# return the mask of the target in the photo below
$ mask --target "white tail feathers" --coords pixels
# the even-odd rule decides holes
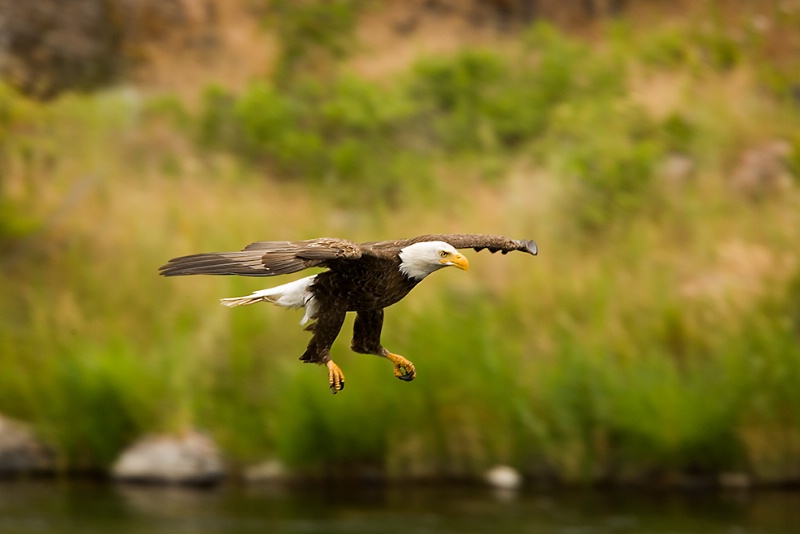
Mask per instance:
[[[257,291],[247,296],[221,299],[221,304],[228,307],[234,307],[266,301],[282,307],[291,308],[305,308],[306,312],[300,324],[305,324],[316,317],[316,306],[310,288],[316,276],[310,276],[283,285]]]
[[[227,307],[235,307],[243,305],[248,305],[267,300],[264,296],[256,296],[256,294],[242,297],[225,298],[220,299],[221,304]]]

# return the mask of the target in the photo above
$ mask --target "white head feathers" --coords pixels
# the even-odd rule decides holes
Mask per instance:
[[[462,255],[450,244],[440,241],[428,241],[412,244],[402,249],[399,254],[401,260],[400,271],[407,276],[416,280],[420,280],[435,271],[448,266],[455,266],[464,270],[468,269],[468,260]]]

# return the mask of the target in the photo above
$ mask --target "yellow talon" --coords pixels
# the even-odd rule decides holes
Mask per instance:
[[[345,379],[344,375],[338,365],[331,360],[329,360],[326,364],[328,368],[329,376],[329,386],[333,394],[335,394],[339,391],[343,390],[345,385]]]
[[[400,355],[395,354],[388,352],[385,357],[391,361],[394,365],[394,376],[405,381],[412,381],[416,376],[415,366],[412,362]]]

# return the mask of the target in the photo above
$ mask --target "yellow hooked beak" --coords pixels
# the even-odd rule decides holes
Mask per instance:
[[[461,254],[456,252],[457,253],[449,253],[439,261],[445,265],[451,265],[459,268],[465,271],[467,271],[469,267],[469,263],[466,257]]]

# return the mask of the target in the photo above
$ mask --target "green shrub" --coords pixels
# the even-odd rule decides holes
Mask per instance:
[[[568,200],[575,221],[588,230],[596,230],[621,217],[625,218],[637,212],[651,200],[652,176],[665,151],[655,124],[637,108],[617,106],[610,102],[605,106],[580,107],[576,106],[564,107],[555,117],[545,146],[552,165],[574,182],[573,194]]]
[[[719,71],[725,71],[730,70],[740,64],[743,56],[743,46],[729,33],[730,29],[725,24],[719,24],[704,31],[697,31],[691,36],[691,40],[697,48],[697,53],[699,62]]]
[[[614,462],[619,467],[629,468],[635,464],[640,469],[654,469],[677,472],[713,473],[742,464],[744,453],[735,432],[744,403],[742,384],[736,382],[735,378],[722,371],[718,362],[701,363],[696,359],[683,368],[675,359],[663,354],[645,354],[633,362],[617,366],[615,373],[606,373],[602,396],[606,409],[604,415],[609,434],[615,441]]]
[[[416,190],[425,182],[431,160],[441,156],[515,149],[548,135],[554,115],[566,101],[588,106],[597,99],[604,101],[623,95],[624,71],[618,61],[593,61],[588,47],[541,23],[528,32],[528,48],[512,61],[491,51],[469,50],[450,57],[423,60],[414,66],[408,78],[388,87],[350,75],[334,76],[327,80],[298,79],[289,87],[262,81],[252,84],[238,99],[213,88],[208,90],[199,122],[201,139],[222,144],[254,161],[269,164],[279,175],[346,190],[350,197],[368,190],[372,199],[398,198],[397,191]]]
[[[17,203],[10,190],[10,185],[5,177],[9,163],[17,158],[26,158],[29,153],[27,132],[42,120],[42,115],[35,104],[4,83],[0,83],[0,253],[5,254],[21,240],[35,232],[43,224],[39,216],[35,211],[26,209]]]
[[[352,37],[362,0],[305,0],[301,1],[283,0],[272,0],[265,22],[276,31],[280,48],[276,70],[276,79],[280,85],[290,85],[305,77],[306,72],[315,71],[319,74],[331,73],[335,59],[341,58],[353,46]]]
[[[209,86],[204,91],[202,97],[202,107],[196,121],[197,137],[200,144],[206,148],[220,148],[237,146],[237,132],[231,119],[235,97],[219,86]]]
[[[691,153],[693,149],[693,143],[696,139],[698,134],[697,127],[694,123],[683,115],[678,113],[670,113],[659,125],[662,137],[662,141],[665,151],[676,153]]]
[[[461,150],[485,147],[487,143],[485,128],[491,128],[491,118],[487,112],[494,108],[496,113],[504,114],[502,102],[494,103],[498,88],[510,82],[508,68],[498,56],[487,52],[469,51],[450,58],[421,61],[415,68],[411,91],[429,111],[434,135],[448,149]]]
[[[534,62],[530,68],[538,75],[535,82],[542,95],[541,101],[544,105],[552,107],[564,102],[569,103],[594,100],[604,101],[625,95],[627,74],[624,62],[611,51],[596,51],[585,41],[571,37],[549,24],[540,22],[534,25],[525,35],[527,49],[533,54]]]
[[[207,92],[204,109],[199,120],[200,137],[208,143],[222,145],[252,161],[269,165],[279,176],[322,186],[342,200],[348,197],[353,203],[368,200],[387,200],[396,188],[413,189],[426,181],[426,163],[423,154],[416,158],[411,172],[406,173],[410,154],[397,149],[405,143],[428,150],[414,134],[415,111],[403,94],[396,90],[379,86],[347,75],[327,86],[313,81],[297,85],[290,91],[280,89],[266,82],[253,83],[238,99],[212,89]]]
[[[692,50],[693,43],[690,37],[683,28],[670,27],[650,32],[638,47],[638,52],[643,62],[654,67],[674,69],[686,66],[692,59],[693,55]],[[630,41],[625,45],[630,48]]]

